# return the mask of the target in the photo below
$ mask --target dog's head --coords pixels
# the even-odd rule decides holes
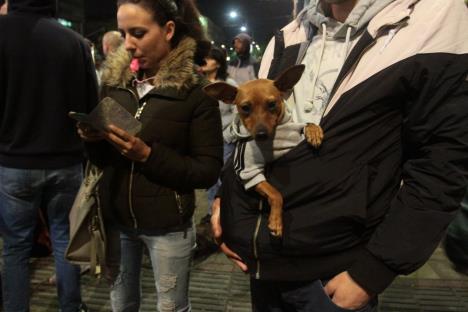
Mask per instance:
[[[300,78],[305,68],[305,65],[295,65],[282,72],[276,80],[262,79],[252,80],[241,85],[237,88],[229,84],[222,82],[213,83],[204,87],[204,92],[218,100],[236,105],[241,120],[246,128],[256,140],[265,140],[273,136],[276,127],[281,120],[283,116],[285,108],[283,98],[284,94],[293,88]]]

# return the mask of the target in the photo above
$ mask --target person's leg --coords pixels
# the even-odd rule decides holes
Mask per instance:
[[[120,267],[120,271],[116,279],[113,283],[111,287],[110,295],[112,311],[115,312],[139,312],[141,292],[140,277],[142,259],[143,245],[141,240],[133,235],[121,234],[121,254],[120,259],[121,263]]]
[[[277,282],[270,281],[266,281],[258,280],[251,278],[250,283],[252,310],[254,312],[280,312],[287,311],[283,309],[281,297],[281,293],[279,287],[277,287]]]
[[[468,192],[461,204],[461,208],[457,215],[448,228],[447,234],[444,242],[444,246],[447,257],[451,260],[454,265],[456,270],[464,274],[468,274]]]
[[[69,214],[82,180],[82,164],[54,170],[45,170],[46,174],[46,184],[43,195],[43,202],[47,209],[47,213],[50,229],[50,234],[55,262],[56,274],[56,282],[59,304],[61,312],[75,312],[79,310],[81,303],[80,278],[80,267],[76,265],[71,264],[65,260],[65,253],[69,240]]]
[[[169,233],[159,236],[140,236],[148,248],[152,263],[155,278],[158,301],[157,306],[159,312],[186,312],[191,311],[190,301],[188,295],[190,269],[193,251],[195,247],[195,235],[194,231],[191,227],[186,233],[182,232]]]
[[[42,188],[43,177],[44,175],[42,170],[31,170],[7,168],[0,166],[0,231],[4,242],[3,249],[3,258],[4,264],[2,272],[3,304],[5,311],[12,312],[24,312],[29,310],[30,284],[29,260],[33,242],[33,235],[37,220]]]

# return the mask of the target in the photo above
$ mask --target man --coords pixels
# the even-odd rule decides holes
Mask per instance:
[[[250,52],[250,48],[252,40],[248,34],[244,33],[239,33],[233,40],[233,44],[235,52],[237,57],[230,61],[228,65],[228,74],[237,84],[241,84],[247,81],[255,79],[257,78],[258,65],[257,61],[251,56]]]
[[[6,15],[8,11],[8,1],[6,0],[4,1],[0,1],[0,15]]]
[[[54,19],[56,4],[54,0],[9,0],[9,15],[0,17],[0,63],[5,65],[0,68],[0,230],[3,241],[3,270],[2,274],[4,311],[29,311],[29,260],[39,207],[46,207],[55,261],[59,307],[62,312],[84,311],[81,301],[79,267],[73,266],[65,261],[64,254],[69,238],[69,226],[68,215],[82,178],[83,146],[77,134],[73,120],[66,116],[69,111],[89,112],[97,101],[97,88],[95,74],[89,48],[78,34],[62,26]]]
[[[232,165],[223,172],[221,197],[222,209],[214,207],[212,222],[215,235],[223,239],[222,250],[250,275],[253,311],[334,311],[338,308],[363,311],[377,311],[377,296],[389,286],[396,276],[413,272],[425,263],[439,243],[447,226],[453,218],[466,189],[468,172],[468,133],[466,125],[468,118],[468,43],[465,30],[468,26],[468,10],[463,0],[312,0],[308,7],[269,44],[264,55],[259,76],[272,78],[294,63],[306,64],[306,71],[287,101],[297,122],[320,122],[326,136],[321,149],[315,154],[303,143],[270,167],[268,179],[284,196],[284,234],[282,240],[272,238],[267,229],[268,205],[244,192],[236,180]]]
[[[122,44],[123,40],[122,35],[117,31],[108,31],[103,35],[102,42],[102,50],[105,57],[110,53],[112,53],[117,50],[118,47]]]

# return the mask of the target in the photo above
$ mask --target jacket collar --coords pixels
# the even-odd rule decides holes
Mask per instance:
[[[157,73],[153,81],[154,88],[150,93],[178,99],[182,99],[186,97],[190,89],[195,85],[200,82],[200,76],[195,73],[193,59],[196,48],[196,43],[194,39],[186,37],[161,61],[162,66]],[[110,55],[103,66],[101,79],[103,85],[125,88],[136,78],[130,69],[131,54],[125,50],[123,44],[116,52]]]
[[[376,38],[382,35],[382,31],[389,30],[387,29],[403,26],[410,17],[413,7],[421,0],[397,0],[389,5],[372,19],[367,29],[368,33],[374,38]]]
[[[348,28],[351,28],[352,37],[360,33],[377,14],[391,3],[399,0],[359,0],[344,23],[340,23],[340,25],[337,29],[334,35],[334,39],[345,39]],[[306,27],[316,28],[320,28],[323,23],[328,24],[333,22],[332,18],[327,17],[329,13],[326,13],[323,6],[322,0],[312,0],[304,10],[299,13],[297,20],[300,23],[305,24]]]

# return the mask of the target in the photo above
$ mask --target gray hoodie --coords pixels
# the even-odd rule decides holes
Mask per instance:
[[[286,102],[292,113],[294,121],[302,123],[312,123],[319,124],[329,100],[330,94],[343,65],[350,52],[360,37],[364,28],[373,17],[394,0],[360,0],[343,24],[329,17],[327,6],[320,0],[312,0],[310,4],[299,13],[297,19],[284,28],[285,37],[291,34],[300,38],[302,33],[307,41],[303,42],[295,42],[289,38],[285,38],[286,46],[294,44],[301,43],[301,50],[296,64],[304,64],[306,68],[301,80],[295,85],[293,94]],[[259,75],[261,77],[266,77],[267,71],[273,52],[274,38],[267,48]]]

